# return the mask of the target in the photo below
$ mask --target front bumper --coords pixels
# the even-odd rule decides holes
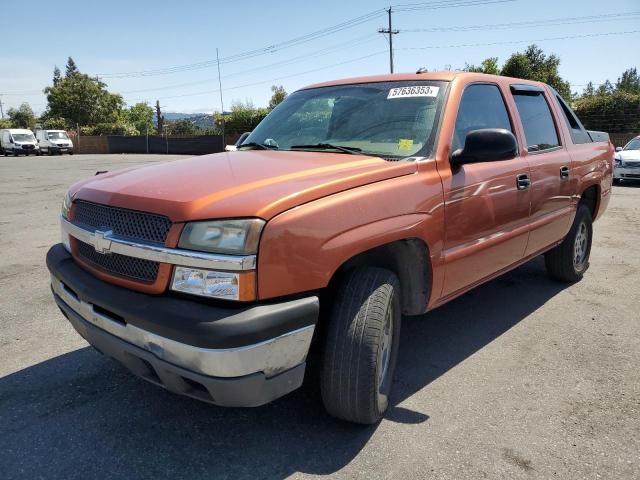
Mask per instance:
[[[618,179],[640,179],[640,168],[616,167],[615,166],[613,174],[613,178]]]
[[[55,146],[50,146],[49,149],[53,152],[57,152],[72,153],[74,149],[73,147],[69,147],[63,146],[65,147]]]
[[[318,298],[313,296],[280,303],[223,307],[210,305],[174,296],[152,296],[129,290],[101,281],[80,268],[60,243],[51,248],[47,255],[47,265],[52,275],[52,289],[56,303],[80,335],[101,352],[118,360],[136,374],[171,391],[219,405],[230,406],[256,406],[266,403],[299,387],[303,380],[306,358],[319,312]]]

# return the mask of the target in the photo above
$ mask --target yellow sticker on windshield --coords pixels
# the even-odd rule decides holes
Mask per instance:
[[[400,139],[398,143],[398,149],[403,150],[408,150],[412,148],[413,144],[413,140],[411,139]]]

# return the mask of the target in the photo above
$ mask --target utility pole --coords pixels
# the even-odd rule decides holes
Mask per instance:
[[[398,34],[400,30],[392,30],[392,8],[391,6],[386,10],[388,14],[388,29],[379,29],[377,33],[388,34],[389,51],[390,73],[394,73],[393,48],[393,35]]]
[[[221,80],[220,69],[219,55],[218,48],[216,48],[216,56],[218,73],[219,85],[220,100],[221,108],[222,130],[222,148],[224,152],[226,146],[225,143],[225,125],[224,110],[223,97]]]
[[[4,119],[3,107],[2,102],[2,98],[0,94],[0,119]]]

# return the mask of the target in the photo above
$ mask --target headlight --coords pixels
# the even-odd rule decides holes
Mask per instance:
[[[67,191],[63,200],[61,210],[61,216],[68,221],[69,217],[69,212],[72,204],[72,200],[70,195]],[[64,246],[68,252],[71,252],[70,239],[68,234],[64,230],[61,225],[61,240]]]
[[[70,195],[68,191],[64,197],[62,204],[61,211],[61,215],[64,219],[68,220],[69,218],[69,212],[72,204],[72,200]]]
[[[211,298],[246,301],[255,300],[256,295],[255,284],[255,275],[254,271],[241,273],[231,272],[215,271],[188,267],[176,266],[174,272],[171,289],[175,291]]]
[[[265,223],[262,219],[239,219],[237,220],[222,220],[187,223],[181,235],[178,246],[185,249],[225,254],[245,255],[257,253],[260,234]]]

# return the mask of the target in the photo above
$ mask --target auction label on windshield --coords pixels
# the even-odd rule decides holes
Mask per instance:
[[[399,87],[390,89],[388,94],[387,99],[401,98],[418,97],[436,97],[439,91],[439,87],[428,86],[424,85],[419,85],[417,86],[413,86]]]

